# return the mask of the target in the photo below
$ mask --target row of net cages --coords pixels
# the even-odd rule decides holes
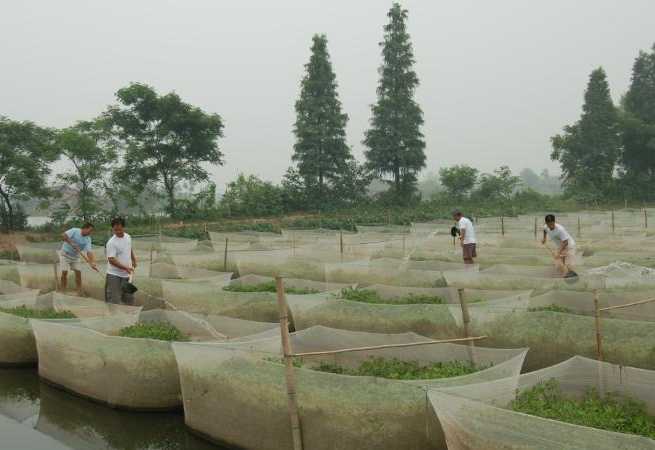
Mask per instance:
[[[497,218],[505,232],[492,231],[492,219],[479,219],[477,265],[463,266],[460,249],[448,231],[451,223],[417,224],[405,228],[369,227],[355,233],[324,230],[289,230],[282,233],[209,233],[211,241],[135,239],[139,265],[134,282],[139,288],[134,306],[104,303],[103,249],[95,249],[101,275],[82,266],[82,292],[61,292],[61,270],[55,257],[57,244],[26,244],[18,250],[22,261],[1,261],[0,272],[0,366],[33,365],[50,385],[113,407],[142,411],[183,409],[187,425],[205,438],[240,448],[387,448],[392,449],[583,448],[653,448],[651,370],[655,370],[655,272],[652,268],[653,237],[643,230],[628,233],[641,211],[615,211],[613,232],[592,230],[611,222],[612,213],[581,213],[577,276],[568,280],[554,267],[552,254],[534,236],[534,217]],[[612,411],[599,418],[596,411]]]

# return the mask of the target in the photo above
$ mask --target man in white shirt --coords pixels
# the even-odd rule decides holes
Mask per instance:
[[[475,231],[473,224],[471,220],[463,216],[462,212],[456,209],[453,213],[453,217],[457,225],[456,225],[460,235],[459,239],[462,247],[464,263],[467,264],[474,264],[473,258],[477,257],[476,246],[477,243]]]
[[[118,304],[134,304],[134,298],[132,293],[129,293],[126,287],[130,277],[137,265],[136,259],[132,249],[130,235],[124,231],[125,223],[124,219],[120,218],[114,218],[111,223],[113,235],[106,244],[106,253],[108,262],[106,279],[105,294],[105,298],[106,302]]]
[[[545,245],[547,237],[557,246],[557,250],[555,254],[555,261],[558,268],[564,277],[568,278],[578,276],[572,269],[575,265],[576,242],[561,224],[556,223],[555,216],[550,214],[545,217],[542,244]]]

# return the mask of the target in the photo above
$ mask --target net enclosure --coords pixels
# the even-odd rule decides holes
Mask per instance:
[[[136,315],[84,320],[77,323],[59,323],[43,321],[32,321],[39,358],[39,375],[49,382],[80,395],[120,408],[138,410],[166,410],[179,408],[181,404],[180,386],[177,367],[170,340],[161,340],[166,338],[129,337],[124,334],[126,327],[151,324],[159,328],[164,324],[175,327],[180,333],[173,338],[200,341],[218,341],[241,336],[245,333],[255,334],[274,328],[276,324],[252,323],[228,318],[203,316],[184,312],[161,310],[148,310]]]
[[[0,365],[10,366],[17,365],[34,365],[37,361],[37,353],[32,324],[29,317],[48,316],[56,317],[50,320],[64,323],[69,322],[75,323],[84,318],[106,318],[138,315],[140,308],[123,305],[113,305],[88,298],[74,297],[54,292],[42,295],[36,295],[38,291],[19,292],[19,293],[0,296],[0,361]],[[72,317],[69,319],[57,319],[58,316],[63,317]]]
[[[655,372],[610,364],[577,356],[557,365],[515,377],[462,387],[452,387],[430,390],[428,396],[432,407],[436,413],[443,428],[449,450],[506,450],[534,448],[547,450],[574,449],[604,450],[627,449],[655,449],[655,441],[646,437],[582,426],[513,411],[510,406],[515,397],[543,383],[555,382],[565,398],[581,400],[592,391],[601,396],[610,395],[614,398],[639,400],[646,412],[652,416],[655,412],[655,392],[652,388],[655,378]]]
[[[298,401],[305,449],[352,449],[445,448],[439,425],[427,407],[425,390],[432,385],[458,385],[519,375],[526,349],[492,349],[477,347],[472,357],[468,345],[444,344],[404,348],[370,350],[365,352],[348,352],[330,356],[302,357],[296,370]],[[237,343],[173,343],[180,374],[186,422],[192,429],[212,439],[242,448],[272,449],[291,448],[291,434],[287,409],[284,366],[281,362],[280,336],[255,338]],[[478,372],[450,379],[396,380],[367,376],[354,376],[314,370],[329,364],[350,369],[374,358],[394,359],[425,364],[473,360]],[[314,327],[290,335],[294,351],[302,352],[391,343],[426,342],[427,338],[413,333],[395,334],[378,334],[338,330],[325,327]]]

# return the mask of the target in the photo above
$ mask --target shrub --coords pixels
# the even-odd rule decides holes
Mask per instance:
[[[531,389],[518,394],[516,398],[511,404],[511,409],[519,412],[578,425],[591,427],[610,431],[640,435],[655,439],[655,419],[647,414],[644,404],[629,398],[621,398],[614,394],[602,396],[594,389],[589,390],[581,400],[568,399],[562,393],[558,383],[554,378],[535,386]]]
[[[23,306],[17,306],[19,307],[7,308],[0,307],[0,312],[14,315],[25,318],[42,319],[71,319],[76,317],[73,313],[67,310],[57,311],[52,308],[42,309],[34,309]]]
[[[130,326],[122,328],[119,332],[119,336],[135,338],[147,338],[168,341],[188,341],[189,338],[173,325],[166,322],[148,322],[146,323],[140,323]]]

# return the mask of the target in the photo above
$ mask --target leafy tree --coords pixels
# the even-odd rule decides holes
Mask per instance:
[[[118,105],[111,106],[105,114],[105,118],[111,125],[113,134],[125,150],[123,160],[124,164],[118,172],[116,180],[123,185],[128,185],[139,192],[149,184],[157,184],[163,187],[167,198],[169,214],[176,217],[176,189],[182,181],[205,182],[210,178],[204,164],[223,165],[223,154],[219,151],[218,141],[223,135],[223,124],[219,115],[206,113],[200,109],[184,102],[175,92],[159,96],[152,87],[137,82],[117,91]]]
[[[289,167],[282,180],[282,196],[284,208],[285,211],[289,212],[302,210],[306,208],[308,204],[307,191],[304,179],[302,177],[297,169],[293,167]]]
[[[343,173],[340,177],[335,185],[332,206],[337,207],[346,207],[353,206],[365,202],[368,198],[368,188],[373,178],[373,176],[364,165],[360,165],[354,159],[348,162]]]
[[[352,159],[351,151],[346,142],[346,125],[349,117],[342,112],[341,103],[338,97],[336,77],[333,71],[327,47],[327,39],[325,35],[314,35],[310,60],[305,66],[306,72],[301,82],[300,97],[295,105],[296,121],[293,129],[296,139],[292,160],[297,163],[299,175],[303,178],[312,199],[320,206],[325,200],[330,184],[334,184],[346,171],[348,162]]]
[[[477,189],[473,192],[472,196],[480,201],[511,201],[512,195],[521,182],[520,177],[514,176],[508,166],[502,166],[495,170],[493,174],[481,174]]]
[[[441,183],[444,187],[451,198],[457,199],[461,199],[468,195],[475,185],[478,177],[478,170],[472,167],[465,165],[456,165],[454,166],[440,169],[439,174]]]
[[[601,67],[592,72],[585,95],[582,116],[578,122],[564,128],[564,134],[553,137],[552,142],[553,149],[551,158],[560,162],[563,175],[563,184],[566,194],[576,198],[584,198],[588,200],[597,200],[610,194],[613,184],[613,175],[620,152],[619,123],[617,111],[611,98],[605,72]]]
[[[378,96],[377,103],[372,106],[371,128],[365,134],[364,144],[368,149],[365,153],[369,168],[382,177],[390,175],[392,188],[399,201],[406,201],[416,189],[417,173],[426,166],[425,144],[421,130],[423,123],[423,115],[420,107],[413,98],[419,81],[413,67],[415,61],[409,35],[406,28],[408,12],[395,2],[388,14],[389,22],[384,28],[384,41],[380,43],[382,50],[383,62],[379,70],[380,79],[377,91]]]
[[[240,174],[236,180],[229,183],[222,200],[223,206],[230,211],[230,215],[241,216],[267,216],[279,214],[283,212],[282,199],[282,192],[280,188],[267,181],[264,181],[254,175],[245,176],[244,174]]]
[[[110,173],[110,165],[116,161],[117,154],[111,142],[104,133],[101,125],[94,122],[81,122],[74,126],[60,131],[56,135],[56,144],[62,155],[72,164],[72,169],[59,175],[59,179],[67,185],[76,188],[78,195],[78,203],[79,215],[85,220],[89,220],[92,215],[97,212],[99,208],[97,195],[99,190]]]
[[[622,102],[622,135],[623,153],[621,157],[621,168],[623,184],[634,196],[645,200],[655,198],[652,187],[655,183],[655,44],[651,53],[641,51],[633,66],[631,85]]]
[[[58,158],[52,142],[53,133],[30,122],[19,122],[0,116],[0,213],[3,229],[9,231],[24,225],[24,219],[18,220],[18,202],[27,200],[31,198],[44,198],[48,196],[47,177],[50,173],[50,164]]]

